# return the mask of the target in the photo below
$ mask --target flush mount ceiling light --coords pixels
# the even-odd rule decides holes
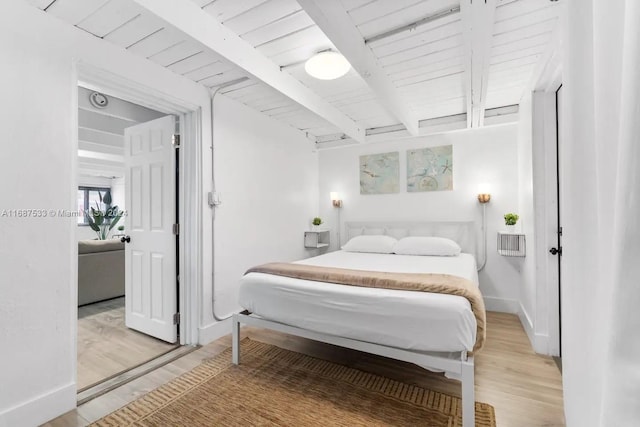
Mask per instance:
[[[323,80],[331,80],[336,79],[346,74],[350,70],[351,66],[344,56],[337,52],[329,51],[324,51],[316,54],[306,61],[305,66],[305,71],[313,77]]]

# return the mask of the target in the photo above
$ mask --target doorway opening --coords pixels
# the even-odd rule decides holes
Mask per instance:
[[[141,127],[148,132],[166,114],[79,85],[78,90],[78,186],[77,198],[78,216],[78,301],[77,388],[81,392],[173,350],[177,345],[177,324],[172,327],[175,333],[160,337],[129,318],[136,310],[126,308],[138,303],[140,313],[146,310],[141,305],[155,301],[137,301],[143,289],[134,289],[145,284],[125,283],[132,280],[140,280],[143,272],[130,271],[136,268],[126,256],[131,239],[129,231],[141,228],[132,222],[129,208],[134,207],[133,216],[144,222],[150,221],[153,212],[135,212],[147,208],[140,203],[140,196],[131,191],[144,191],[142,187],[134,188],[136,177],[131,177],[131,154],[136,148],[128,144],[125,137]],[[166,189],[157,189],[168,204],[167,209],[177,213],[177,200],[173,185]],[[163,255],[163,262],[173,264],[168,270],[177,270],[177,251]],[[172,311],[171,315],[178,312],[177,297],[173,299],[173,307],[161,307]],[[171,135],[175,128],[173,115],[164,120],[171,125]],[[154,294],[157,283],[148,282],[148,292]],[[175,159],[166,159],[166,163],[175,163]],[[178,291],[176,282],[174,292],[176,297]]]
[[[166,100],[161,96],[104,72],[83,65],[78,67],[77,109],[78,149],[76,167],[78,182],[78,274],[77,373],[78,402],[83,403],[193,350],[198,335],[194,332],[196,311],[192,276],[188,274],[180,280],[180,267],[190,255],[190,233],[180,236],[181,225],[197,223],[199,212],[186,212],[183,206],[193,204],[187,188],[197,180],[197,176],[182,176],[181,171],[196,158],[200,112],[190,106]]]
[[[78,303],[77,388],[81,392],[173,350],[177,345],[177,324],[173,326],[175,338],[161,339],[145,332],[144,328],[136,328],[127,315],[128,299],[136,299],[126,288],[126,277],[132,278],[131,262],[126,262],[126,246],[130,241],[129,231],[133,225],[127,204],[132,203],[138,209],[131,194],[131,176],[127,171],[125,135],[146,123],[151,123],[166,116],[165,114],[79,85],[78,92],[78,191],[77,199],[78,214]],[[162,194],[174,202],[168,208],[177,213],[177,200],[174,194]],[[177,253],[164,257],[163,261],[177,266]],[[150,215],[143,212],[133,212],[139,218]],[[172,311],[178,313],[177,299],[173,304]],[[174,287],[177,296],[177,281]],[[148,290],[153,291],[153,283]],[[174,122],[171,115],[168,121]]]

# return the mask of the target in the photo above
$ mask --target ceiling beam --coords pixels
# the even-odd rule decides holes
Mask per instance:
[[[97,152],[79,149],[77,153],[79,158],[81,162],[119,167],[123,167],[124,161],[124,155],[101,153],[103,152]]]
[[[124,130],[129,127],[134,126],[137,122],[114,117],[109,115],[103,114],[100,112],[79,108],[78,113],[78,126],[87,129],[92,129],[98,131],[115,135],[124,136]]]
[[[407,102],[403,100],[394,84],[379,64],[373,52],[366,44],[364,39],[346,11],[340,1],[314,0],[297,0],[305,11],[337,48],[346,58],[375,94],[382,105],[387,111],[404,125],[411,135],[417,136],[419,132],[418,127],[418,121],[409,107]]]
[[[467,127],[472,128],[483,127],[487,92],[493,32],[493,26],[495,18],[496,0],[462,0],[460,4],[464,37],[465,76],[464,76],[466,92],[467,118]]]
[[[122,155],[125,150],[121,147],[116,147],[108,145],[105,145],[89,141],[84,141],[80,139],[78,141],[78,147],[79,151],[82,150],[92,152],[108,154]]]
[[[414,31],[420,27],[449,16],[457,14],[460,12],[460,6],[455,6],[440,11],[411,23],[392,29],[365,39],[365,44],[374,44],[379,41],[400,34]]]
[[[132,0],[137,4],[216,53],[232,64],[238,67],[329,122],[359,142],[364,142],[365,136],[364,130],[357,123],[286,72],[282,72],[276,64],[232,31],[221,24],[213,17],[199,7],[192,0]]]
[[[117,148],[124,150],[124,135],[117,135],[112,133],[102,132],[94,129],[90,129],[79,127],[78,130],[78,137],[79,141],[83,141]]]
[[[111,178],[124,177],[125,175],[123,167],[115,167],[101,166],[90,164],[85,164],[80,162],[78,165],[78,176],[89,176],[106,178],[111,179]]]

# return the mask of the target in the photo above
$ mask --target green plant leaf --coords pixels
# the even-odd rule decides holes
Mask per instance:
[[[508,225],[514,225],[516,224],[519,217],[517,214],[513,213],[508,213],[504,215],[505,224]]]
[[[119,212],[115,218],[113,218],[109,227],[109,230],[113,229],[117,223],[118,223],[121,218],[123,213],[121,212]]]
[[[91,208],[93,219],[96,225],[101,226],[104,222],[104,218],[105,220],[104,214],[102,211]]]
[[[87,220],[88,224],[93,231],[99,232],[100,229],[97,224],[96,226],[94,219],[93,218],[89,212],[85,212],[85,216]],[[91,208],[92,210],[94,209],[92,208]]]
[[[106,205],[111,205],[112,201],[112,197],[110,191],[106,191],[104,195],[101,199],[102,202]]]

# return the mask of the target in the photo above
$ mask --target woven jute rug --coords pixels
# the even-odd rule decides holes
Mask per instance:
[[[245,338],[241,344],[241,365],[232,366],[230,349],[211,359],[205,360],[196,368],[92,424],[96,426],[353,426],[442,426],[453,427],[461,425],[461,402],[459,398],[425,389],[254,341]],[[490,405],[476,402],[476,427],[495,426],[494,408]]]

